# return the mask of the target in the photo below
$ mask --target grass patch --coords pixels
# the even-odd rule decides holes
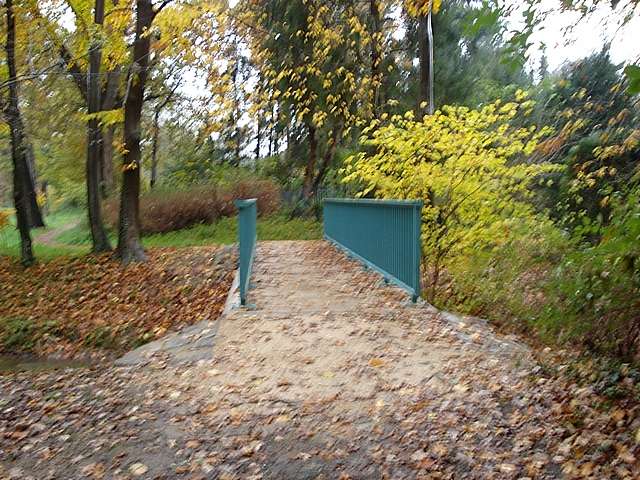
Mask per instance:
[[[49,320],[37,322],[30,318],[19,316],[12,317],[0,317],[0,351],[9,351],[15,353],[32,353],[40,341],[46,336],[74,338],[74,332],[65,330],[57,320]]]
[[[147,237],[142,240],[146,247],[177,247],[200,246],[223,244],[232,244],[237,242],[237,218],[224,218],[213,224],[207,225],[200,225],[187,229]],[[310,240],[323,238],[321,224],[313,220],[301,219],[289,219],[283,215],[276,215],[258,219],[257,226],[258,240]]]
[[[47,229],[33,230],[34,252],[38,260],[46,261],[63,256],[75,257],[89,254],[91,246],[91,237],[83,211],[64,211],[47,216]],[[237,217],[225,217],[212,224],[202,224],[188,228],[171,232],[147,236],[143,238],[143,244],[147,247],[182,247],[232,244],[237,242]],[[277,214],[257,219],[257,232],[259,240],[312,240],[322,238],[322,224],[314,220],[299,218],[290,219],[285,214]],[[0,233],[0,255],[15,257],[19,256],[19,236],[15,228],[9,227]],[[77,221],[80,217],[81,221],[71,229],[64,231],[54,238],[56,245],[44,245],[38,242],[38,237],[42,234]],[[110,232],[109,237],[114,247],[117,242],[116,232]]]
[[[70,229],[63,232],[55,238],[56,242],[71,246],[91,246],[91,235],[86,219],[83,218],[79,224]],[[109,232],[108,231],[110,240],[114,242],[116,236]]]
[[[31,351],[35,345],[35,340],[36,325],[27,318],[14,317],[0,319],[0,345],[2,349],[20,352]]]
[[[116,349],[118,342],[118,337],[108,326],[98,326],[84,337],[83,342],[84,345],[89,347],[105,349]]]
[[[84,216],[83,212],[76,210],[65,210],[53,213],[45,217],[46,228],[32,230],[32,236],[34,253],[37,259],[46,261],[55,258],[63,256],[79,256],[89,253],[90,238],[87,238],[87,242],[75,244],[61,241],[57,238],[54,240],[61,245],[45,245],[38,242],[38,238],[42,235],[65,226]],[[12,216],[10,225],[6,228],[0,231],[0,256],[18,257],[20,253],[20,242],[19,233],[15,226],[15,218]],[[84,229],[88,235],[88,228],[80,225],[73,230]]]

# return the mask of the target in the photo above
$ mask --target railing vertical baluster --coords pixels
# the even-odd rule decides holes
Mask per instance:
[[[239,265],[240,279],[240,296],[242,305],[246,305],[246,301],[252,267],[255,254],[257,238],[256,226],[257,220],[257,208],[256,199],[250,199],[246,200],[236,200],[235,204],[239,211],[238,218]]]
[[[420,295],[420,263],[421,259],[420,240],[420,232],[422,201],[404,200],[338,199],[325,199],[323,204],[324,220],[324,236],[352,256],[356,257],[368,266],[378,271],[388,280],[409,291],[415,302]]]

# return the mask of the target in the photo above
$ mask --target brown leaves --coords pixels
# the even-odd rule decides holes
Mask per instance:
[[[103,463],[90,463],[81,469],[81,472],[84,476],[96,479],[100,479],[104,478],[105,474],[105,467]]]
[[[235,256],[231,248],[220,248],[154,249],[148,252],[149,262],[124,267],[109,255],[91,256],[80,258],[61,258],[37,265],[26,271],[11,259],[0,259],[0,350],[30,350],[44,354],[55,352],[71,356],[83,349],[114,350],[118,352],[162,336],[167,330],[174,329],[206,319],[215,319],[222,310],[235,266]],[[24,340],[6,345],[11,333],[6,326],[5,319],[14,319],[16,326],[10,328],[27,330]]]

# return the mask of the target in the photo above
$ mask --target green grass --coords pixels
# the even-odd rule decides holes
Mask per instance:
[[[46,217],[47,229],[33,231],[35,256],[41,261],[61,256],[77,256],[89,253],[91,242],[90,235],[83,211],[63,211]],[[143,238],[143,244],[147,247],[181,247],[231,244],[237,242],[237,218],[221,218],[216,224],[205,224],[169,233],[153,235]],[[296,218],[290,219],[281,213],[267,217],[258,219],[257,232],[259,240],[309,240],[322,238],[322,228],[320,223],[314,220]],[[0,233],[0,255],[6,255],[15,257],[19,256],[19,237],[16,229],[10,227]],[[59,245],[51,246],[39,244],[37,238],[43,233],[76,221],[81,217],[81,221],[77,226],[58,235],[54,240]],[[112,245],[116,244],[115,235],[110,234]]]
[[[64,245],[49,246],[38,243],[38,237],[46,233],[61,227],[77,220],[78,218],[83,216],[83,212],[76,210],[65,210],[53,213],[45,217],[46,228],[32,230],[32,236],[34,253],[37,258],[41,260],[46,260],[62,256],[76,256],[85,254],[89,252],[89,243],[82,245],[69,244],[56,238],[55,241]],[[20,250],[20,241],[19,234],[15,226],[15,219],[11,218],[12,225],[0,231],[0,256],[10,256],[15,257],[19,256]]]
[[[191,228],[168,233],[149,236],[143,239],[144,245],[150,247],[175,247],[202,246],[216,244],[231,244],[237,242],[237,218],[223,218],[214,224],[208,225],[199,225]],[[276,215],[265,218],[259,218],[257,226],[258,240],[307,240],[318,239],[322,237],[321,225],[316,221],[304,219],[290,219],[281,215]]]
[[[87,220],[83,218],[81,222],[76,226],[63,232],[56,237],[56,242],[72,246],[87,246],[91,244],[91,238],[90,231],[88,227]],[[112,235],[108,235],[113,242],[116,238]]]

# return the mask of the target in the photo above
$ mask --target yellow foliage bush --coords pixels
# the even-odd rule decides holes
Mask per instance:
[[[360,196],[394,199],[421,199],[425,202],[422,214],[422,234],[423,256],[431,276],[430,300],[435,296],[442,268],[459,257],[500,246],[517,230],[528,223],[547,222],[527,201],[533,194],[532,186],[544,176],[562,167],[546,163],[533,163],[525,161],[549,129],[514,125],[516,115],[520,119],[531,110],[532,102],[526,100],[525,92],[517,92],[517,101],[504,103],[499,101],[476,110],[458,106],[447,106],[420,121],[413,120],[413,115],[394,116],[386,126],[375,123],[366,129],[362,140],[364,150],[347,159],[343,170],[344,181],[357,186]]]

